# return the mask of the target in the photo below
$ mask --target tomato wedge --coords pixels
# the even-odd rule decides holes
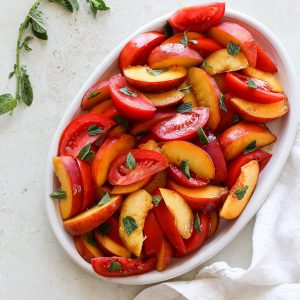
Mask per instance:
[[[163,155],[156,151],[143,149],[135,149],[130,151],[135,161],[135,166],[130,170],[126,165],[126,159],[129,153],[130,152],[126,152],[118,156],[111,166],[108,176],[108,180],[110,184],[115,185],[128,185],[141,180],[152,175],[161,171],[167,168],[169,164],[167,160]]]
[[[211,27],[219,22],[224,15],[225,9],[225,3],[220,3],[214,2],[216,3],[212,3],[199,5],[187,7],[182,8],[175,12],[168,20],[168,21],[173,28],[178,31],[184,31],[186,30],[199,32],[203,32],[207,30]]]
[[[203,244],[207,236],[209,230],[210,222],[210,215],[208,214],[201,214],[199,215],[200,223],[200,232],[199,232],[194,228],[192,235],[190,238],[184,241],[186,252],[183,253],[176,249],[174,255],[176,257],[180,257],[190,253],[200,248]]]
[[[155,268],[157,260],[156,258],[151,258],[147,260],[143,261],[139,259],[133,259],[122,257],[98,257],[91,260],[92,266],[95,272],[101,276],[110,277],[120,277],[136,275],[148,272]]]
[[[256,68],[265,72],[275,73],[278,71],[277,67],[266,52],[257,44],[256,43],[257,49],[257,55]]]
[[[101,114],[91,113],[87,113],[89,114],[82,115],[72,120],[62,133],[59,144],[59,148],[58,152],[60,156],[72,156],[74,159],[78,155],[81,149],[89,143],[93,143],[94,142],[105,134],[115,123],[115,122],[109,119]],[[96,125],[102,129],[102,133],[100,134],[90,136],[88,132],[88,127],[92,125]]]
[[[209,108],[193,108],[192,112],[186,113],[178,113],[173,117],[162,122],[158,123],[152,127],[152,131],[158,139],[163,141],[182,140],[188,140],[194,137],[197,133],[198,128],[205,126],[208,120],[209,116]]]
[[[228,176],[226,181],[226,185],[230,188],[234,185],[239,176],[240,175],[242,166],[253,160],[258,160],[260,170],[261,172],[271,158],[272,154],[266,152],[258,149],[254,151],[246,154],[242,154],[230,162],[228,168]]]
[[[117,109],[127,117],[133,119],[142,120],[151,119],[155,113],[156,109],[146,97],[141,93],[136,90],[132,87],[128,85],[125,79],[122,75],[116,75],[111,78],[109,82],[110,94],[113,101]]]
[[[225,85],[228,90],[234,95],[243,99],[255,102],[262,103],[266,103],[264,104],[278,102],[287,98],[283,93],[277,93],[271,92],[271,88],[268,83],[258,79],[245,76],[239,74],[234,72],[230,73],[227,73],[225,77]],[[249,80],[253,81],[256,84],[257,88],[249,87]]]
[[[168,175],[175,181],[179,184],[187,187],[196,188],[201,187],[206,185],[210,182],[209,179],[203,178],[198,178],[193,175],[192,173],[190,179],[188,179],[177,165],[171,164],[170,163],[168,170]]]

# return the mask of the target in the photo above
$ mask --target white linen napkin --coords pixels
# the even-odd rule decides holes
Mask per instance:
[[[165,282],[145,289],[136,296],[135,300],[147,300],[151,299],[160,300],[165,299],[216,300],[239,299],[248,300],[252,299],[259,300],[273,299],[280,300],[300,300],[300,294],[300,130],[296,140],[285,168],[273,190],[257,214],[253,235],[253,255],[250,267],[245,269],[231,267],[225,262],[217,262],[202,269],[192,281]]]

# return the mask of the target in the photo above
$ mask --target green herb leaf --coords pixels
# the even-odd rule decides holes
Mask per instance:
[[[258,87],[258,86],[252,79],[248,79],[247,83],[248,87],[252,88],[253,89],[257,89]]]
[[[235,112],[232,118],[233,123],[238,123],[240,121],[239,117]]]
[[[83,237],[85,241],[89,243],[89,244],[97,247],[97,244],[93,237],[89,234],[84,234],[84,235]]]
[[[91,92],[88,96],[88,97],[86,98],[91,99],[95,97],[101,93],[100,91],[96,92]]]
[[[136,161],[134,157],[131,152],[129,152],[126,157],[126,167],[131,170],[135,168],[136,166]]]
[[[91,148],[91,143],[89,143],[81,149],[78,155],[78,159],[79,158],[82,160],[87,161],[94,157],[95,153],[95,152],[90,150]]]
[[[195,230],[200,234],[202,234],[201,225],[201,221],[199,216],[197,212],[195,216],[194,226]]]
[[[179,88],[178,91],[185,92],[183,93],[190,94],[190,88],[193,86],[190,85],[188,85],[182,88]]]
[[[153,201],[155,206],[157,207],[162,199],[162,196],[158,195],[156,195],[152,197]]]
[[[177,112],[180,113],[187,113],[192,111],[192,103],[190,102],[185,102],[187,103],[183,103],[177,107]]]
[[[65,191],[61,188],[58,189],[50,194],[49,196],[54,199],[66,199],[67,197],[67,195]]]
[[[144,130],[146,131],[141,131],[135,134],[136,137],[142,137],[149,133],[151,131]]]
[[[197,132],[201,142],[204,144],[208,144],[209,142],[204,130],[203,129],[201,126],[198,128],[198,132]]]
[[[21,70],[19,81],[19,88],[20,92],[19,96],[21,101],[23,102],[28,106],[30,106],[32,104],[33,98],[33,92],[31,84],[29,79],[29,75],[28,75],[25,67],[23,66],[22,65],[20,72]]]
[[[180,41],[184,46],[186,49],[188,46],[188,44],[189,42],[194,44],[198,44],[198,41],[196,40],[192,40],[194,39],[190,40],[188,38],[188,32],[186,31],[184,31],[184,36]]]
[[[117,271],[122,269],[122,267],[120,263],[112,260],[110,264],[110,268],[109,266],[108,272],[112,272]]]
[[[106,192],[101,199],[97,204],[97,206],[102,206],[106,204],[110,201],[110,196],[108,192]]]
[[[23,49],[24,49],[29,52],[33,50],[29,47],[29,43],[32,39],[33,41],[33,37],[29,36],[27,36],[24,40],[20,46],[20,50]]]
[[[130,96],[135,98],[139,95],[135,92],[133,92],[126,86],[124,87],[119,89],[119,91],[128,96]]]
[[[38,38],[43,40],[47,40],[48,39],[46,22],[45,22],[43,14],[41,11],[34,7],[35,8],[31,9],[29,14],[30,20],[32,27],[32,31],[34,35]]]
[[[107,235],[108,232],[111,227],[111,224],[109,223],[105,223],[101,225],[98,227],[99,232],[103,235]]]
[[[185,176],[189,179],[191,178],[190,173],[189,165],[188,164],[188,160],[182,160],[180,164],[180,167]]]
[[[174,31],[173,30],[173,29],[167,20],[166,23],[164,27],[164,32],[167,37],[171,37],[172,36]]]
[[[129,216],[127,216],[122,219],[122,221],[124,226],[125,232],[126,232],[128,236],[129,235],[135,230],[138,228],[136,221],[133,217]]]
[[[210,64],[209,65],[206,61],[205,59],[202,63],[202,68],[206,70],[213,70],[213,68]]]
[[[248,186],[244,186],[243,188],[239,189],[237,189],[234,193],[237,197],[238,200],[242,200],[245,195],[246,192],[248,188]]]
[[[88,135],[91,136],[95,136],[100,134],[103,133],[103,129],[95,124],[91,124],[93,125],[88,126],[87,131],[88,129]]]
[[[239,54],[240,52],[240,45],[236,44],[232,42],[229,42],[227,45],[227,51],[230,55],[234,56]]]
[[[244,153],[245,154],[249,153],[253,151],[254,151],[260,147],[256,146],[256,140],[255,140],[252,142],[245,148]]]
[[[16,106],[17,106],[17,102],[15,98],[10,94],[4,94],[0,95],[0,115],[8,113],[11,113]]]
[[[15,74],[17,65],[15,64],[14,63],[14,68],[12,72],[10,72],[8,78],[11,79]]]
[[[156,69],[146,68],[146,70],[150,75],[157,76],[169,70],[167,69],[169,68],[157,69]]]
[[[88,4],[89,3],[90,4],[90,8],[94,16],[96,16],[98,11],[105,11],[111,9],[107,6],[106,6],[105,2],[102,0],[86,0]]]
[[[123,116],[117,115],[114,117],[114,121],[115,121],[117,125],[124,125],[128,131],[130,128],[128,121]]]
[[[223,94],[221,94],[220,99],[220,109],[226,112],[227,112],[227,108],[225,102],[225,98]]]
[[[79,9],[79,5],[77,1],[78,0],[49,0],[49,2],[54,2],[59,4],[65,8],[66,9],[73,13],[73,12],[78,10]]]

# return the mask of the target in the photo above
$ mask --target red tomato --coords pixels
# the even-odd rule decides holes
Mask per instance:
[[[187,187],[196,188],[201,187],[206,185],[210,182],[209,179],[201,178],[196,178],[192,173],[190,179],[188,179],[177,165],[171,164],[170,163],[168,170],[168,175],[175,181],[179,184]]]
[[[184,253],[185,251],[185,247],[182,236],[181,235],[176,226],[174,218],[167,207],[163,199],[159,202],[159,205],[154,207],[154,210],[157,221],[158,221],[163,232],[175,248]],[[158,189],[153,192],[153,196],[156,195],[162,196]]]
[[[181,251],[176,250],[174,254],[175,257],[180,257],[190,253],[200,248],[203,244],[207,236],[210,224],[210,215],[208,214],[201,214],[199,215],[200,221],[200,233],[194,228],[192,235],[190,238],[184,241],[186,251],[185,253],[179,252]]]
[[[242,154],[231,161],[228,166],[228,176],[226,181],[226,185],[230,188],[234,185],[239,176],[240,175],[242,166],[246,164],[252,160],[257,160],[259,164],[260,170],[261,172],[271,158],[273,156],[272,155],[264,151],[258,149],[254,151],[246,154]]]
[[[141,93],[136,90],[132,87],[128,85],[125,79],[122,75],[116,75],[111,78],[109,82],[110,92],[111,97],[117,109],[127,117],[129,118],[141,120],[151,119],[155,113],[156,109],[146,97]],[[122,92],[120,90],[125,88],[129,92],[126,96],[126,91]]]
[[[266,103],[264,104],[278,102],[287,98],[283,93],[275,93],[270,91],[271,89],[269,85],[264,81],[249,77],[241,75],[235,72],[231,72],[226,74],[225,79],[225,85],[228,90],[234,95],[241,98],[251,101],[261,103]],[[247,83],[250,79],[259,87],[255,88],[249,87]]]
[[[77,158],[75,159],[79,167],[82,181],[82,185],[83,195],[82,199],[81,212],[85,211],[92,203],[95,197],[95,188],[94,183],[92,179],[91,168],[90,164]]]
[[[152,175],[161,171],[167,168],[169,164],[167,160],[163,155],[156,151],[143,149],[134,149],[118,156],[111,166],[108,175],[108,180],[110,184],[115,185],[128,185],[141,180]],[[126,163],[126,158],[129,153],[131,153],[135,160],[135,166],[131,169],[127,168]]]
[[[158,32],[147,32],[138,35],[128,42],[122,50],[120,54],[118,59],[120,71],[125,67],[131,65],[131,66],[136,65],[145,65],[148,57],[150,53],[154,48],[162,43],[166,38],[165,34]]]
[[[105,116],[110,119],[114,119],[115,116],[119,114],[119,113],[116,108],[115,106],[112,107],[106,110],[103,114]]]
[[[156,257],[160,250],[162,245],[163,239],[163,233],[160,227],[156,218],[153,210],[151,210],[148,214],[145,221],[143,232],[146,239],[145,239],[143,244],[143,248],[147,257]]]
[[[162,122],[158,123],[152,127],[152,131],[156,136],[159,139],[163,141],[182,140],[187,140],[193,138],[197,133],[198,128],[205,126],[208,120],[209,116],[209,112],[208,108],[194,108],[192,112],[188,113],[179,113],[173,117]]]
[[[111,120],[101,114],[89,113],[88,114],[82,115],[72,120],[69,124],[64,130],[61,136],[59,144],[59,150],[58,152],[60,156],[71,156],[75,158],[79,153],[81,149],[89,143],[93,143],[98,139],[112,127],[115,123]],[[102,128],[103,131],[102,134],[91,136],[88,133],[88,126],[95,125]]]
[[[137,275],[148,272],[154,269],[156,265],[157,259],[155,258],[151,258],[145,261],[138,259],[133,259],[122,257],[99,257],[91,259],[92,266],[95,272],[101,276],[110,277],[123,277],[128,276]],[[113,270],[113,267],[117,268],[117,270]]]
[[[211,53],[221,49],[224,48],[223,45],[220,44],[212,39],[204,37],[199,37],[201,38],[197,38],[198,43],[188,43],[188,47],[195,50],[199,52],[201,56],[205,58],[209,56]]]
[[[87,90],[82,99],[81,106],[82,110],[88,110],[90,109],[100,102],[108,98],[109,98],[109,81],[107,80],[104,81],[100,80],[95,84]]]
[[[278,71],[277,67],[273,62],[266,52],[257,44],[256,43],[257,49],[257,55],[256,68],[265,72],[268,72],[275,73]]]
[[[225,3],[216,3],[212,3],[199,5],[187,7],[182,8],[175,12],[168,20],[168,21],[173,28],[178,31],[184,31],[186,30],[200,32],[200,33],[206,31],[211,27],[217,24],[221,19],[224,15],[225,9]]]

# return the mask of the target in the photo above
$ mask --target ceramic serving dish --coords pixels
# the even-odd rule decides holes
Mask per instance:
[[[231,242],[246,225],[259,209],[274,186],[284,166],[292,146],[296,132],[298,113],[298,103],[299,96],[296,85],[296,77],[286,51],[276,36],[258,21],[237,11],[226,9],[224,20],[232,21],[241,24],[252,33],[255,39],[271,56],[278,67],[280,80],[290,103],[290,112],[283,118],[269,124],[270,129],[278,138],[272,149],[273,157],[261,174],[257,187],[248,205],[239,218],[234,221],[221,221],[218,230],[211,239],[207,240],[201,249],[183,258],[176,259],[162,272],[153,271],[142,275],[119,278],[105,278],[98,275],[94,272],[90,264],[83,260],[76,250],[72,237],[64,229],[57,201],[51,199],[49,195],[56,187],[56,180],[52,166],[52,158],[56,156],[59,139],[64,128],[80,111],[80,103],[84,92],[100,78],[106,79],[117,72],[117,58],[124,45],[136,35],[144,32],[156,30],[160,31],[171,14],[165,15],[147,24],[132,34],[115,48],[99,65],[79,91],[69,106],[60,123],[52,140],[46,165],[46,174],[45,197],[49,220],[54,233],[61,245],[71,258],[83,269],[95,276],[113,283],[132,285],[149,284],[167,280],[187,272],[203,263],[215,255]]]

